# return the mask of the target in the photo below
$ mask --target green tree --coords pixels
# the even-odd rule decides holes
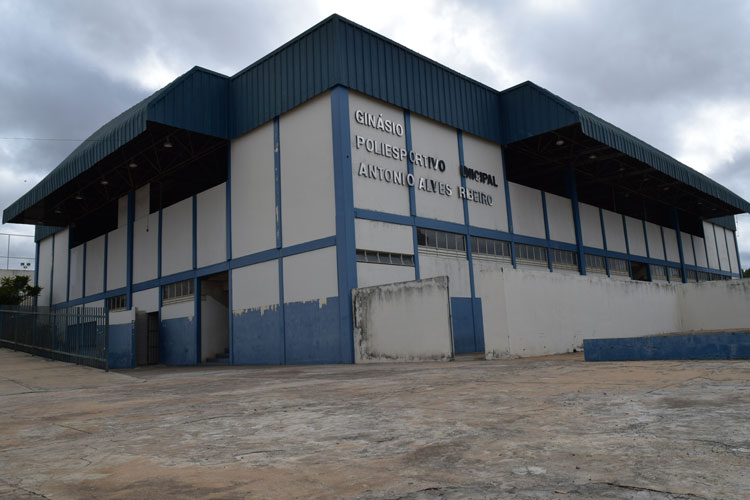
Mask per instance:
[[[743,278],[750,278],[750,268],[743,270]]]
[[[30,278],[27,276],[18,275],[20,276],[4,276],[0,281],[0,304],[15,305],[21,304],[26,298],[38,296],[42,289],[40,286],[33,286],[29,284]]]

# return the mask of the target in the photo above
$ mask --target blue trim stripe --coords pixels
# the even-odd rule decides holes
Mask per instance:
[[[541,194],[543,213],[545,232],[546,245],[549,246],[550,240],[550,235],[548,215],[546,198],[546,194],[542,189]],[[548,266],[550,272],[553,272],[553,266],[552,262],[551,253],[548,248],[547,254]]]
[[[660,230],[661,238],[662,243],[664,260],[668,261],[666,246],[664,235],[663,226],[659,225]],[[669,282],[671,282],[670,274],[668,270],[666,270],[667,280]]]
[[[34,275],[34,285],[39,287],[39,263],[40,247],[40,243],[38,240],[35,245],[36,246],[35,253],[35,259],[34,266],[35,264]],[[38,305],[38,297],[33,297],[33,305],[36,306]]]
[[[228,269],[228,299],[229,303],[228,312],[229,316],[228,320],[229,330],[229,361],[231,365],[235,365],[234,352],[234,325],[233,302],[233,271]]]
[[[197,277],[194,280],[194,308],[195,320],[196,342],[196,357],[195,364],[201,364],[202,360],[202,341],[201,337],[202,333],[201,324],[201,279]]]
[[[606,232],[605,224],[603,214],[603,209],[599,207],[599,215],[601,226],[603,246],[605,252],[608,250]],[[605,261],[606,273],[608,277],[611,277],[609,257],[605,257]]]
[[[52,240],[51,244],[52,248],[51,255],[50,276],[49,305],[52,306],[53,304],[53,296],[54,274],[54,268],[55,246],[55,234],[52,235]]]
[[[67,270],[66,293],[66,302],[70,300],[70,276],[71,268],[70,264],[71,260],[71,237],[70,230],[68,227],[67,261]]]
[[[687,283],[687,275],[685,267],[684,249],[681,234],[679,218],[679,215],[677,210],[673,208],[672,211],[672,216],[674,228],[676,232],[676,236],[678,244],[678,250],[680,263],[681,277],[683,283]]]
[[[274,172],[275,194],[275,207],[276,229],[276,248],[282,248],[283,244],[282,237],[282,209],[281,186],[281,181],[280,134],[280,124],[279,117],[275,117],[273,122],[274,144]]]
[[[162,216],[163,214],[161,206],[158,212],[158,240],[157,244],[158,248],[157,253],[157,276],[160,277],[162,276],[162,250],[163,246],[162,241]]]
[[[583,249],[583,242],[578,199],[575,172],[572,168],[566,171],[565,176],[566,186],[571,200],[571,204],[573,211],[574,223],[577,246],[579,265],[579,271],[581,275],[586,275],[585,255]]]
[[[231,175],[232,171],[231,164],[231,145],[229,143],[227,155],[227,180],[225,186],[226,217],[225,219],[226,227],[226,259],[231,261],[232,255],[232,230],[231,191]],[[231,300],[230,302],[230,317],[231,315]]]
[[[337,86],[331,90],[332,133],[333,143],[334,183],[336,206],[336,234],[339,304],[340,311],[339,324],[341,340],[340,349],[340,358],[342,362],[351,363],[354,359],[351,290],[357,286],[353,188],[350,133],[348,88]]]
[[[503,179],[505,195],[507,220],[508,226],[508,234],[513,235],[514,233],[512,211],[506,167],[506,151],[505,147],[501,146],[501,156]],[[515,269],[517,267],[515,247],[512,236],[510,245],[511,253],[511,259],[512,265]]]
[[[82,278],[81,289],[81,298],[86,296],[85,290],[86,278],[86,272],[87,250],[87,242],[84,242],[83,246],[82,271],[82,275],[81,280]]]
[[[743,270],[741,265],[740,256],[737,240],[735,231],[732,231],[732,236],[733,238],[737,261],[738,267],[738,277],[742,277]]]
[[[108,234],[110,233],[105,233],[104,238],[103,272],[103,281],[102,288],[103,292],[107,292],[107,283],[108,251]]]
[[[126,307],[129,311],[132,307],[132,294],[133,272],[133,250],[134,228],[135,198],[135,192],[131,189],[128,193],[127,204],[127,226],[126,271]]]
[[[411,227],[412,225],[413,254],[415,269],[415,279],[420,280],[420,269],[418,245],[418,233],[417,228],[412,218]],[[410,112],[405,109],[404,114],[405,141],[406,151],[412,151],[412,138]],[[415,186],[408,186],[409,193],[410,215],[416,217],[416,203]],[[407,157],[407,173],[414,175],[414,166],[408,154]]]
[[[274,148],[274,159],[275,215],[276,249],[273,253],[277,261],[278,269],[277,273],[278,281],[279,304],[281,320],[279,323],[280,347],[280,354],[281,364],[286,364],[286,353],[285,304],[283,266],[283,260],[280,250],[283,244],[281,181],[281,162],[280,139],[280,119],[277,115],[273,120]]]
[[[193,195],[192,198],[192,268],[197,270],[197,228],[198,224],[197,217],[197,195]]]

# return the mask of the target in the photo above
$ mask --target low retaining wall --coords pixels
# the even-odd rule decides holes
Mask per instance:
[[[355,363],[389,361],[450,360],[453,356],[453,342],[451,325],[448,278],[444,276],[434,278],[355,289],[352,294],[354,323]]]
[[[584,341],[584,351],[586,361],[623,361],[697,359],[750,359],[750,331],[737,332],[692,333],[630,338],[594,339],[588,339]]]

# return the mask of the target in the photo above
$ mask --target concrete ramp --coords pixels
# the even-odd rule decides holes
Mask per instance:
[[[689,360],[750,359],[750,329],[746,330],[702,332],[685,332],[661,335],[626,338],[596,339],[584,339],[584,345],[585,361],[634,361],[657,360]]]
[[[354,325],[355,362],[449,360],[453,358],[453,341],[451,323],[448,276],[355,289],[352,293]]]

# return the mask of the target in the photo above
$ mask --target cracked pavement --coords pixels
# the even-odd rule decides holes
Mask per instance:
[[[511,360],[274,367],[152,367],[110,373],[0,349],[0,499],[285,498],[444,499],[506,498],[523,499],[750,499],[750,361],[673,361],[586,363],[580,354]]]

